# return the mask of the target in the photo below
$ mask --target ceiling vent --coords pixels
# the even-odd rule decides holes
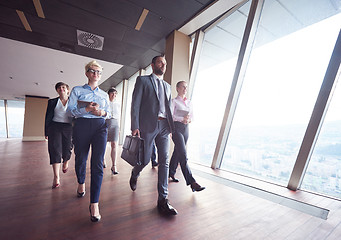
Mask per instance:
[[[78,45],[93,49],[100,50],[102,50],[104,41],[104,37],[99,36],[94,34],[78,30],[77,29],[77,33]]]

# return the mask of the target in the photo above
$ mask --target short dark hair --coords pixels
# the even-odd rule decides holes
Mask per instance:
[[[66,86],[66,87],[69,91],[69,85],[63,82],[58,82],[57,84],[56,82],[55,88],[56,92],[58,88],[62,86]]]
[[[116,88],[113,87],[108,90],[108,94],[110,94],[112,92],[117,93],[117,92]]]
[[[161,57],[163,58],[166,56],[163,54],[161,55],[160,55],[153,57],[152,62],[152,64],[155,64],[157,59]]]

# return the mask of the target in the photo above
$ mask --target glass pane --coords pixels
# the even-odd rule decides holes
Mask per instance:
[[[138,72],[128,79],[128,83],[127,100],[127,106],[125,116],[125,123],[124,136],[126,135],[130,135],[131,133],[131,116],[130,111],[131,113],[131,108],[132,96],[136,80],[137,76],[138,76]]]
[[[243,30],[245,27],[250,4],[248,3],[235,12],[205,33],[205,37],[197,74],[193,91],[192,101],[194,110],[194,116],[193,121],[190,125],[190,136],[188,142],[188,155],[190,160],[206,165],[211,165],[212,160],[227,101],[228,96],[235,69],[238,53],[240,47],[243,34]]]
[[[152,68],[150,64],[145,70],[145,75],[148,75],[152,74]],[[136,78],[135,77],[135,79],[136,79]]]
[[[8,117],[9,133],[9,137],[12,138],[21,138],[23,135],[24,113],[25,115],[25,102],[23,101],[17,101],[9,100],[7,101],[8,107]]]
[[[286,185],[288,181],[313,108],[332,52],[339,29],[340,18],[323,20],[336,13],[335,8],[327,1],[284,1],[266,0],[264,4],[259,26],[255,41],[255,45],[250,58],[236,112],[225,151],[221,168],[280,184]]]
[[[311,158],[301,186],[301,189],[309,190],[331,196],[341,198],[341,110],[341,84],[339,81],[335,90],[327,113]]]
[[[117,91],[116,101],[120,103],[122,106],[122,96],[123,86],[123,82],[120,82],[115,88]]]
[[[4,100],[0,100],[0,138],[7,138],[6,129],[5,112],[4,104]]]

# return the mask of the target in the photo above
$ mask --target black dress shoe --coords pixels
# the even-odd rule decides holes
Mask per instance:
[[[137,178],[136,178],[132,176],[131,177],[129,182],[130,186],[130,187],[132,191],[135,191],[137,187]]]
[[[157,167],[158,166],[158,162],[154,161],[152,161],[152,167]]]
[[[172,182],[179,182],[179,179],[175,178],[175,177],[170,175],[169,178],[173,179],[172,180]]]
[[[96,216],[92,216],[91,209],[91,205],[89,205],[90,219],[92,222],[99,222],[101,218],[101,215]]]
[[[193,192],[197,191],[201,191],[205,189],[205,187],[200,186],[198,183],[194,182],[195,183],[191,183],[191,188]]]
[[[81,193],[78,192],[78,189],[77,192],[77,197],[80,198],[84,197],[85,195],[85,191]]]
[[[167,215],[176,215],[178,214],[177,210],[170,205],[168,199],[161,199],[163,200],[159,200],[157,204],[157,207],[160,212]]]

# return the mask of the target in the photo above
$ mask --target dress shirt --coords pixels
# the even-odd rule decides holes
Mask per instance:
[[[184,119],[184,114],[179,111],[185,111],[189,112],[189,119],[192,120],[193,116],[193,108],[191,103],[190,100],[185,97],[184,99],[179,96],[175,97],[177,98],[172,99],[172,103],[171,108],[172,108],[173,120],[175,121],[182,122]]]
[[[112,119],[113,118],[119,120],[120,120],[121,107],[119,102],[115,101],[117,100],[115,98],[113,102],[109,101],[109,111]]]
[[[65,107],[62,103],[59,97],[56,106],[54,110],[54,116],[52,120],[55,122],[66,123],[70,123],[71,121],[70,117],[68,116],[66,112],[68,105],[68,100],[65,105]]]
[[[91,88],[88,84],[86,84],[82,86],[77,86],[72,89],[69,99],[68,107],[67,112],[72,116],[78,118],[110,118],[109,105],[109,98],[107,93],[102,90],[98,87],[96,87],[93,91]],[[78,105],[78,100],[83,101],[90,102],[94,102],[98,104],[99,104],[99,109],[104,110],[107,114],[107,116],[96,116],[86,111],[86,107]]]

